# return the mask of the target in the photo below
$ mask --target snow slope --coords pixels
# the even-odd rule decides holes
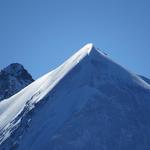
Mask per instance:
[[[33,105],[43,98],[63,77],[68,72],[84,57],[88,54],[91,49],[92,45],[90,44],[88,44],[68,60],[62,65],[55,70],[45,75],[27,87],[20,92],[9,99],[7,99],[0,103],[0,121],[1,119],[0,125],[0,129],[7,128],[7,124],[10,122],[22,112],[25,107],[25,106],[30,100],[30,104]],[[9,131],[6,132],[8,133],[5,133],[6,136],[10,135]],[[4,139],[1,141],[5,140],[5,136]],[[30,106],[31,108],[34,106]]]
[[[57,150],[78,149],[76,150],[84,149],[91,150],[96,149],[108,150],[139,149],[148,150],[150,147],[149,141],[150,133],[150,121],[149,117],[150,111],[150,85],[136,75],[128,71],[108,58],[105,54],[95,49],[92,44],[87,44],[59,67],[34,82],[20,92],[10,98],[5,100],[0,103],[0,138],[1,148],[8,149],[12,148],[21,150],[34,149],[38,150],[47,149]]]
[[[150,84],[150,79],[143,76],[138,75],[140,76],[138,77],[140,77],[146,82],[149,84]]]

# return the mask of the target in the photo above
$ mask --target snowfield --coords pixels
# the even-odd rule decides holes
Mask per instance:
[[[135,74],[130,72],[110,59],[107,55],[99,51],[91,44],[87,44],[60,66],[54,70],[48,73],[32,83],[21,91],[10,98],[0,102],[0,149],[9,150],[9,149],[28,150],[41,150],[45,149],[58,150],[129,150],[149,150],[150,148],[150,84]]]

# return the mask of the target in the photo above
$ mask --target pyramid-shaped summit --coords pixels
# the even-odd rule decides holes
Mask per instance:
[[[150,134],[150,85],[136,75],[128,71],[124,68],[113,61],[106,55],[99,51],[91,44],[87,44],[60,66],[54,70],[46,74],[12,97],[0,103],[0,136],[1,148],[10,149],[12,148],[20,150],[41,150],[45,149],[58,150],[129,150],[150,150],[150,144],[149,140]]]

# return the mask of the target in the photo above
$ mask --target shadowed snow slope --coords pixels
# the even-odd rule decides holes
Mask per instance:
[[[8,149],[12,148],[22,150],[41,150],[45,149],[58,150],[128,150],[142,150],[150,150],[150,85],[135,74],[131,73],[111,60],[104,54],[95,49],[92,44],[87,44],[59,67],[34,82],[17,94],[10,98],[5,100],[0,103],[0,138],[1,148]]]

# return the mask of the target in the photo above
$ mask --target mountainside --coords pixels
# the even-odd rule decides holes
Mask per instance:
[[[150,84],[150,79],[149,79],[145,77],[140,75],[140,76],[143,80],[149,84]]]
[[[137,150],[150,150],[150,85],[135,74],[131,73],[108,58],[108,56],[98,50],[91,44],[87,44],[59,67],[40,78],[10,98],[0,102],[0,144],[1,149],[10,150],[8,149],[29,150],[41,150],[45,149],[56,150]]]
[[[14,64],[11,64],[2,70],[0,72],[0,100],[6,99],[7,98],[15,94],[22,89],[28,85],[35,80],[32,79],[32,77],[22,65],[17,63],[12,63]]]

